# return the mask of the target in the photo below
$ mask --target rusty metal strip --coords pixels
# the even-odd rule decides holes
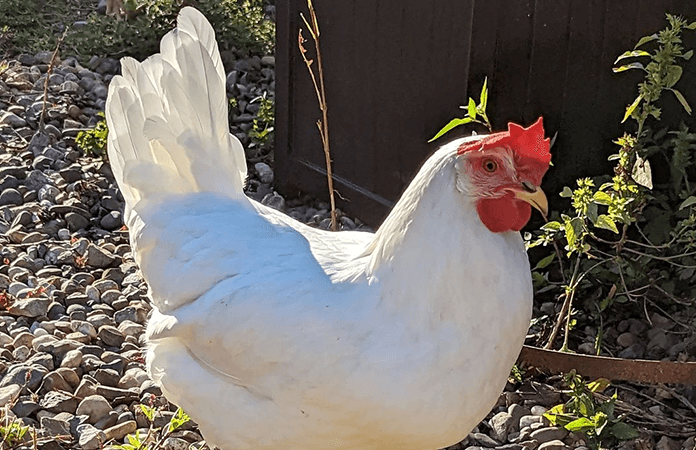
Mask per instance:
[[[543,372],[556,374],[561,373],[566,373],[574,369],[581,375],[594,379],[598,378],[655,384],[660,383],[670,383],[696,385],[696,362],[684,362],[636,360],[566,353],[542,349],[525,345],[518,358],[518,363],[537,368]]]

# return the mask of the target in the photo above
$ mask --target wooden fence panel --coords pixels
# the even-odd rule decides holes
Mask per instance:
[[[553,166],[544,184],[551,194],[578,178],[608,170],[607,155],[614,151],[612,141],[624,132],[620,123],[624,106],[634,99],[640,73],[613,74],[611,69],[616,56],[633,46],[639,37],[665,27],[664,12],[681,14],[692,20],[696,17],[691,1],[679,0],[313,0],[319,16],[328,97],[330,133],[337,189],[347,201],[339,200],[340,207],[377,226],[428,155],[440,144],[427,144],[427,140],[452,117],[459,114],[469,95],[477,95],[486,76],[491,89],[488,112],[496,129],[504,129],[508,120],[528,125],[543,114],[548,134],[558,133]],[[306,0],[278,1],[276,158],[277,188],[288,195],[300,190],[326,199],[324,158],[315,122],[320,116],[312,85],[296,46],[300,11],[306,10]],[[696,107],[696,86],[680,85],[682,92]],[[448,136],[445,140],[470,133],[470,127]],[[694,61],[687,65],[687,71],[694,72]],[[693,35],[685,42],[694,45]],[[673,123],[684,115],[674,115]]]

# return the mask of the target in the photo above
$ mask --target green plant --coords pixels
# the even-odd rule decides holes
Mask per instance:
[[[635,131],[626,133],[616,141],[620,150],[608,159],[616,162],[613,177],[580,178],[575,189],[565,187],[560,196],[571,199],[571,210],[551,218],[534,237],[530,232],[525,235],[528,247],[556,245],[556,252],[543,260],[544,264],[537,267],[533,276],[536,289],[553,290],[560,289],[563,307],[545,347],[551,347],[565,320],[565,333],[562,350],[569,350],[569,332],[572,327],[573,303],[579,291],[585,292],[584,310],[601,317],[601,313],[614,303],[651,302],[666,298],[681,302],[678,296],[693,297],[696,293],[696,284],[693,275],[696,268],[696,185],[692,182],[696,176],[696,168],[691,156],[696,148],[696,136],[683,125],[675,132],[664,129],[655,132],[647,126],[650,120],[659,123],[662,111],[658,105],[664,91],[672,92],[687,113],[692,112],[688,102],[675,87],[684,72],[678,62],[690,59],[694,51],[685,51],[681,45],[681,32],[696,29],[696,23],[689,24],[680,17],[667,15],[668,27],[660,32],[641,39],[633,50],[624,53],[617,58],[616,63],[631,58],[648,58],[647,66],[635,61],[618,67],[613,71],[642,70],[646,77],[638,86],[638,97],[627,107],[623,122],[632,119],[636,125]],[[668,179],[653,180],[650,160],[670,166]],[[555,258],[559,264],[560,282],[551,281],[551,263]],[[600,350],[601,330],[597,333],[596,352]],[[640,48],[648,45],[654,45],[652,53]],[[557,247],[558,243],[565,248],[565,255]]]
[[[29,426],[25,426],[14,419],[7,424],[0,426],[0,436],[2,439],[0,442],[0,448],[4,449],[6,445],[11,448],[24,441],[25,436],[29,430]]]
[[[143,59],[158,51],[160,38],[175,26],[176,16],[179,10],[190,2],[186,0],[129,0],[124,3],[128,20],[119,20],[97,14],[94,3],[88,0],[45,0],[41,1],[3,0],[0,4],[0,49],[11,54],[22,52],[34,53],[54,47],[56,40],[67,26],[71,27],[64,44],[64,54],[77,56],[85,64],[93,55],[114,57],[127,56]],[[209,20],[213,26],[221,51],[234,51],[243,55],[265,54],[273,51],[275,30],[274,22],[266,19],[264,12],[265,0],[199,0],[194,4]]]
[[[432,142],[444,135],[455,127],[469,123],[477,123],[485,126],[489,132],[492,132],[492,127],[486,113],[488,98],[488,88],[487,77],[484,81],[480,95],[478,104],[470,96],[467,106],[460,106],[460,108],[466,110],[467,114],[462,118],[457,118],[453,119],[447,124],[432,138],[428,142]]]
[[[260,106],[259,111],[253,121],[252,129],[250,130],[249,135],[252,139],[252,143],[256,146],[264,146],[273,141],[273,137],[275,116],[275,107],[273,99],[267,97],[266,93],[263,94],[265,95],[254,98],[250,103],[259,102]]]
[[[147,435],[143,436],[138,433],[127,435],[125,439],[126,443],[113,447],[123,450],[141,450],[146,448],[153,442],[153,449],[159,449],[167,438],[187,422],[190,421],[190,417],[179,407],[166,427],[166,429],[154,443],[151,438],[159,428],[154,428],[153,424],[158,412],[158,408],[141,404],[139,404],[140,409],[147,419],[150,425]]]
[[[599,379],[589,383],[585,383],[581,376],[572,371],[563,377],[564,383],[569,389],[563,392],[570,397],[566,403],[557,405],[547,411],[544,416],[551,424],[562,427],[571,432],[584,433],[588,439],[588,445],[593,449],[598,449],[600,444],[605,445],[613,444],[617,441],[631,439],[639,436],[636,429],[623,421],[624,416],[616,416],[615,412],[616,392],[605,401],[598,401],[593,394],[603,392],[611,383],[605,379]]]
[[[83,150],[86,156],[99,156],[106,159],[108,155],[106,154],[108,131],[106,121],[104,118],[104,113],[100,112],[97,114],[103,118],[96,124],[94,128],[84,131],[79,132],[75,140],[76,144]]]

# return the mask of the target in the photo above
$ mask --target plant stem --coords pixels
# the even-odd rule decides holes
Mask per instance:
[[[331,209],[331,231],[338,231],[338,225],[333,182],[331,153],[330,152],[328,121],[328,107],[326,98],[322,58],[320,48],[320,33],[316,13],[311,0],[307,0],[311,21],[311,25],[306,19],[303,14],[300,14],[313,39],[315,48],[317,63],[318,80],[311,66],[313,61],[307,59],[303,45],[304,40],[302,36],[302,31],[300,28],[298,39],[298,43],[301,55],[308,69],[315,91],[322,114],[322,118],[316,123],[320,133],[324,153],[327,172],[327,179]]]
[[[551,349],[554,341],[560,330],[561,324],[563,323],[563,319],[567,316],[565,336],[562,351],[567,351],[567,344],[569,331],[570,315],[570,310],[575,292],[577,287],[580,262],[580,257],[577,256],[571,280],[566,289],[564,302],[555,325],[544,349]]]

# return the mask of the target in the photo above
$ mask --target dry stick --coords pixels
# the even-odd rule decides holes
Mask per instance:
[[[39,126],[39,131],[43,131],[44,127],[45,117],[47,109],[47,99],[48,93],[49,79],[53,71],[58,54],[61,46],[68,32],[69,28],[67,26],[64,32],[57,42],[56,47],[52,55],[51,59],[46,75],[45,84],[44,82],[43,102],[42,109],[40,117]]]
[[[316,123],[320,133],[324,152],[327,172],[327,177],[331,208],[331,231],[338,231],[338,226],[333,183],[332,168],[332,164],[329,141],[328,116],[328,106],[326,100],[322,61],[320,47],[320,33],[316,13],[311,0],[307,0],[309,13],[310,13],[311,25],[302,13],[299,13],[313,39],[315,47],[317,63],[318,81],[311,66],[314,60],[308,60],[305,54],[306,50],[302,45],[305,40],[302,35],[301,27],[298,34],[298,45],[302,58],[306,65],[311,78],[322,114],[322,118]]]

